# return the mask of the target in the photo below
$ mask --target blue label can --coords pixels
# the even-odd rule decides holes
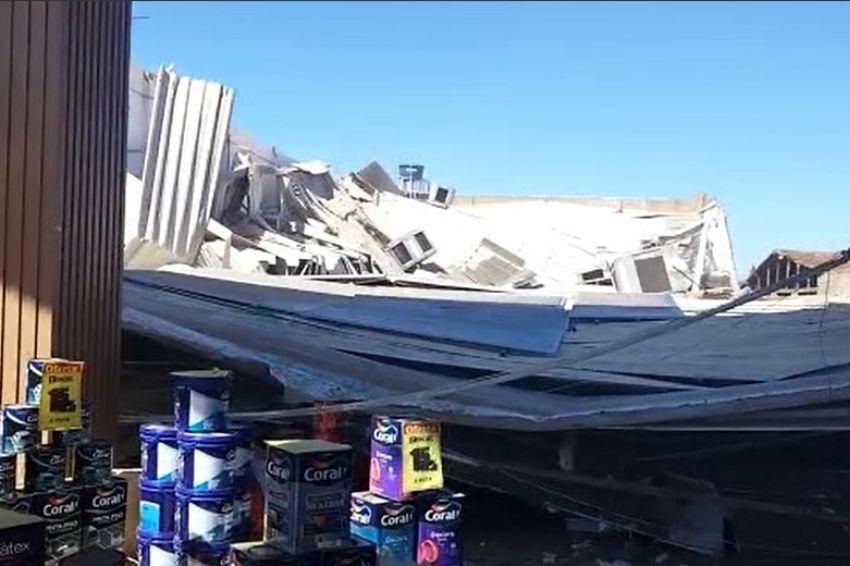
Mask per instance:
[[[141,461],[141,478],[151,482],[167,485],[173,485],[177,482],[178,464],[177,430],[173,426],[162,424],[151,423],[142,425],[140,429]]]
[[[139,531],[150,535],[163,534],[173,534],[175,530],[175,511],[176,507],[174,486],[166,486],[145,480],[140,480]]]
[[[201,370],[197,371],[174,372],[170,374],[174,387],[175,426],[180,432],[203,432],[226,431],[232,376],[231,372],[223,370]]]
[[[232,536],[234,515],[234,493],[232,489],[199,491],[178,489],[176,518],[178,539],[182,542],[191,542],[198,541],[208,543],[228,542]]]
[[[180,566],[180,558],[176,547],[173,535],[153,535],[137,530],[137,542],[139,562],[139,566]]]
[[[236,446],[237,434],[232,432],[214,432],[212,433],[179,433],[178,438],[178,484],[180,488],[199,491],[229,488],[233,486],[233,468],[236,455]]]
[[[36,447],[39,434],[38,405],[8,405],[2,408],[2,436],[3,452],[10,453],[22,453]]]

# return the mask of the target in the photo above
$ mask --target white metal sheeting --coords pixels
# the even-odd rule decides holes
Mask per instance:
[[[170,252],[177,258],[192,260],[197,253],[205,232],[217,191],[220,173],[231,115],[234,91],[217,83],[183,76],[179,78],[174,72],[161,69],[158,73],[142,176],[142,195],[136,239],[153,243]]]

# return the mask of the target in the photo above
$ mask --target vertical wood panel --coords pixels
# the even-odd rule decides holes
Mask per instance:
[[[12,4],[8,2],[0,2],[0,381],[3,377],[3,362],[5,338],[4,328],[5,314],[5,258],[7,214],[8,172],[8,159],[10,148],[11,80],[12,52]]]
[[[13,2],[12,7],[12,44],[11,101],[14,107],[10,114],[10,139],[8,159],[6,214],[5,230],[4,295],[2,394],[2,402],[15,402],[18,398],[18,377],[20,369],[21,286],[24,179],[26,163],[27,111],[29,97],[27,91],[29,56],[29,19],[30,5],[26,2]]]
[[[0,270],[0,389],[4,403],[21,398],[20,372],[27,357],[52,355],[84,360],[87,365],[84,390],[92,404],[95,431],[108,436],[116,423],[119,376],[121,252],[123,213],[130,18],[129,2],[76,1],[72,2],[0,2],[0,206]]]
[[[45,76],[47,6],[44,0],[30,2],[29,58],[28,80],[27,84],[26,151],[23,200],[21,298],[21,314],[19,365],[23,365],[28,359],[35,357],[36,347],[38,312],[38,277],[41,260],[39,253],[41,234],[41,205],[44,138],[44,127]]]
[[[59,304],[59,283],[56,273],[61,270],[62,214],[65,190],[54,190],[65,181],[64,171],[66,147],[65,143],[66,125],[65,120],[67,109],[65,92],[67,88],[68,39],[67,20],[67,6],[65,2],[48,2],[45,73],[45,112],[43,134],[45,139],[44,158],[44,185],[41,195],[40,209],[42,226],[39,256],[42,260],[39,272],[38,288],[37,357],[51,356],[55,328],[53,318],[53,307]]]

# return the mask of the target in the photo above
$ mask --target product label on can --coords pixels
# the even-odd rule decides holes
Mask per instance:
[[[163,548],[150,543],[143,552],[140,566],[179,566],[179,556],[175,550]]]
[[[326,544],[332,544],[347,538],[349,533],[349,516],[351,481],[351,456],[350,447],[318,440],[287,443],[269,443],[266,465],[266,539],[290,553],[297,553],[311,550]]]
[[[218,542],[228,541],[232,533],[234,504],[232,500],[206,501],[185,500],[178,503],[178,520],[182,539],[189,541]]]
[[[45,533],[47,556],[53,559],[59,559],[76,554],[80,551],[82,517],[81,516],[80,495],[78,490],[69,490],[65,491],[51,491],[35,495],[35,507],[39,514],[45,521]]]
[[[422,505],[420,510],[418,526],[417,564],[423,565],[446,566],[455,566],[463,563],[460,530],[462,515],[462,494],[449,494]]]
[[[97,547],[104,548],[121,548],[124,542],[124,535],[126,515],[127,491],[126,480],[117,480],[109,485],[89,487],[84,490],[82,506],[83,518],[83,548]]]
[[[61,489],[65,483],[65,474],[66,452],[64,447],[43,446],[32,450],[26,453],[25,462],[25,484],[27,491],[33,493]]]
[[[111,443],[105,442],[99,442],[88,444],[80,445],[75,448],[75,478],[79,483],[92,485],[104,483],[110,480],[112,471],[113,449]]]
[[[81,383],[84,364],[81,362],[61,361],[44,362],[39,403],[39,426],[41,430],[68,430],[81,428]]]
[[[187,431],[206,431],[217,430],[221,428],[221,424],[226,418],[226,414],[228,407],[228,401],[226,393],[218,397],[209,396],[193,390],[189,394],[188,420],[187,427]]]
[[[38,407],[27,405],[10,405],[2,408],[2,429],[3,451],[10,454],[25,452],[32,449],[36,446],[38,437]]]

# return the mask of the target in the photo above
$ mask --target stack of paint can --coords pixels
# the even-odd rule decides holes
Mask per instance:
[[[0,456],[0,505],[24,513],[40,516],[45,522],[47,564],[55,564],[87,548],[119,548],[123,545],[127,495],[126,482],[112,476],[112,446],[109,442],[92,440],[90,429],[91,413],[87,403],[80,406],[81,429],[55,431],[43,436],[39,426],[39,413],[42,371],[47,363],[68,363],[63,360],[29,360],[27,367],[27,404],[5,406],[2,410],[2,442],[3,452]],[[16,476],[18,457],[24,460],[24,479],[19,482]]]
[[[228,411],[232,377],[229,372],[219,370],[176,372],[171,374],[174,393],[174,425],[144,425],[140,431],[142,446],[142,478],[140,488],[140,524],[138,534],[140,564],[223,564],[228,560],[230,543],[249,538],[253,449],[252,428],[245,426],[228,426]]]
[[[137,531],[137,544],[140,564],[152,565],[177,566],[179,558],[175,546],[175,518],[176,496],[175,491],[178,472],[177,441],[177,430],[171,425],[155,423],[151,423],[140,426],[141,468],[139,490],[139,523]]]
[[[376,545],[381,566],[401,566],[411,564],[441,566],[463,566],[460,535],[463,495],[444,489],[440,448],[441,427],[437,422],[414,418],[375,417],[372,422],[369,491],[352,494],[351,509],[351,531],[353,535]]]

